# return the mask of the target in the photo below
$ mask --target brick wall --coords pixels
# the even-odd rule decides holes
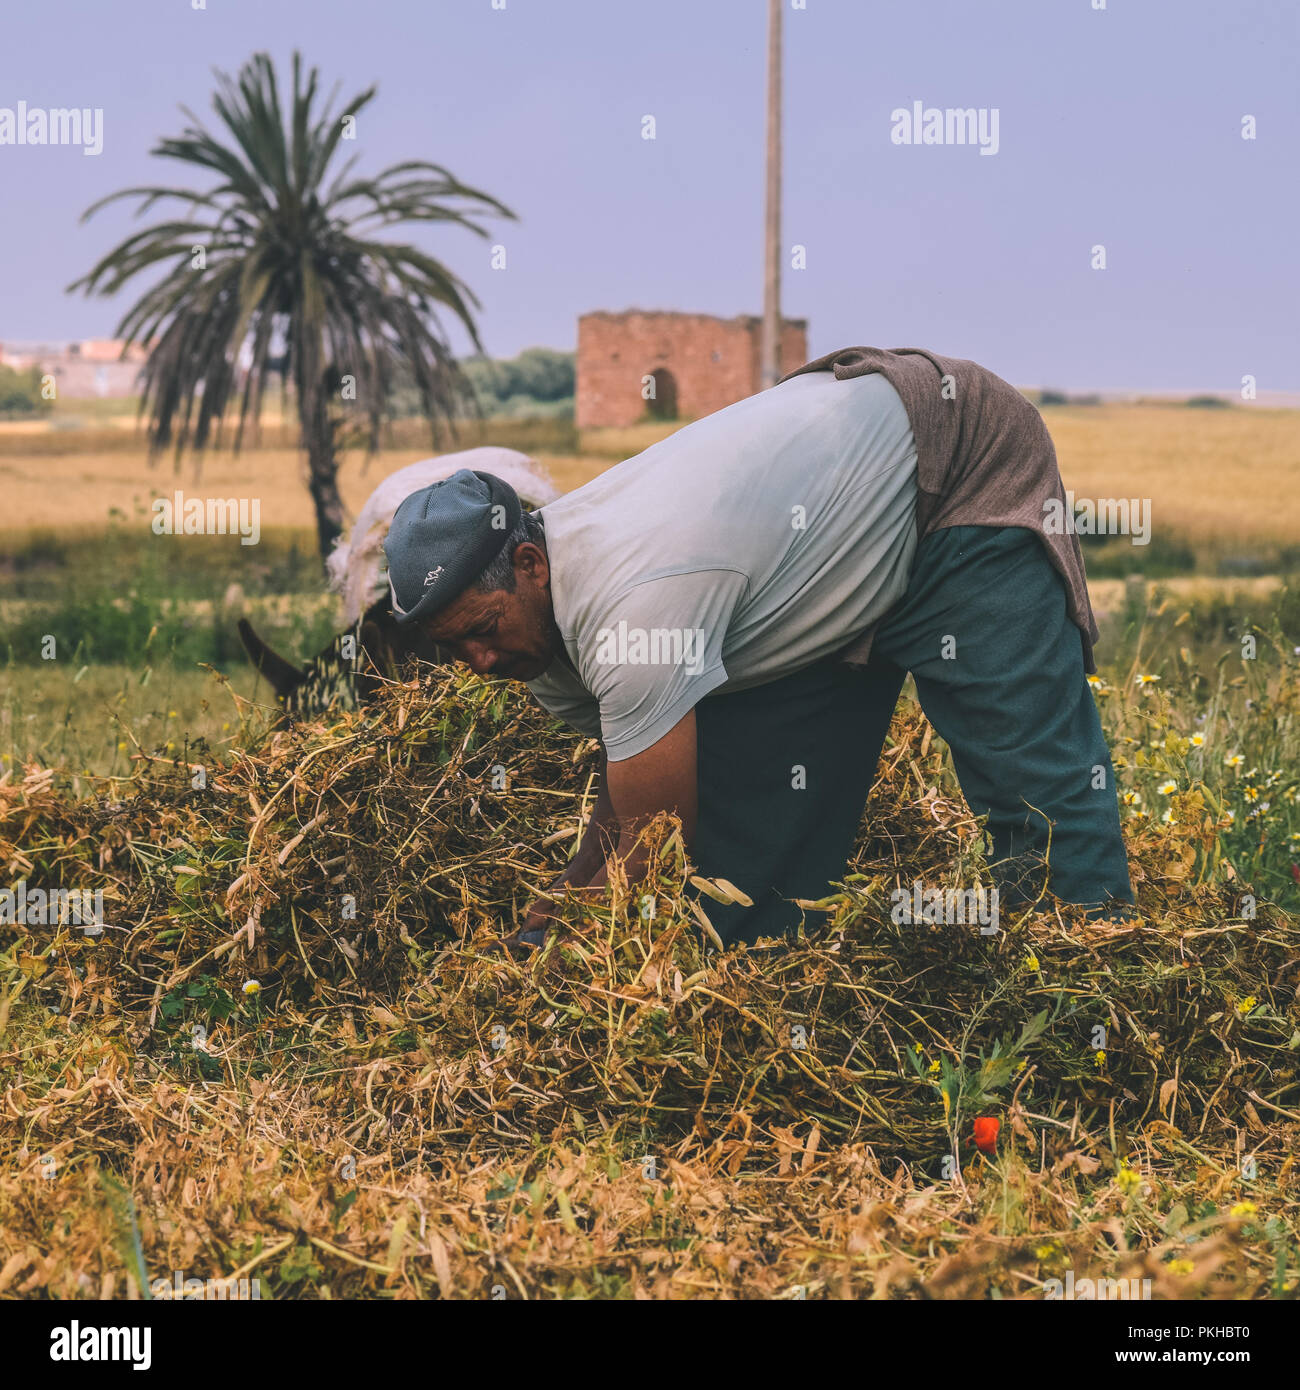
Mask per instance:
[[[759,390],[759,348],[762,322],[752,315],[726,319],[713,316],[631,310],[624,313],[591,312],[579,318],[576,375],[575,420],[578,428],[627,427],[653,411],[643,396],[643,379],[660,369],[670,371],[677,390],[677,415],[684,419],[705,416]],[[783,320],[780,363],[782,373],[806,362],[806,320]]]

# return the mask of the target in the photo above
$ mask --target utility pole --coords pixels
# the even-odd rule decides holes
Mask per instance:
[[[769,0],[766,135],[766,185],[764,294],[760,360],[761,387],[765,389],[775,384],[779,376],[779,352],[781,319],[780,296],[781,128],[782,21],[781,14],[783,0]]]

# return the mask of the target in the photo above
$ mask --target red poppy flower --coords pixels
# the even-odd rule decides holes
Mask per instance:
[[[996,1152],[998,1135],[1000,1127],[1000,1120],[995,1117],[979,1117],[974,1120],[974,1141],[977,1148],[983,1153],[993,1156]]]

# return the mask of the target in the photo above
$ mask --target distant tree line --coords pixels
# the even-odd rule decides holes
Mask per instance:
[[[1090,406],[1102,404],[1102,397],[1098,393],[1084,394],[1070,394],[1062,390],[1044,389],[1035,394],[1034,403],[1040,406]],[[1231,401],[1223,397],[1207,395],[1199,395],[1185,399],[1182,403],[1186,406],[1194,408],[1222,409],[1231,407]]]
[[[480,411],[487,417],[534,418],[572,415],[575,375],[575,354],[542,347],[524,349],[512,359],[494,359],[480,354],[464,359],[458,364],[471,389]],[[418,414],[418,400],[407,383],[400,383],[394,392],[392,400],[394,415]]]
[[[51,402],[42,398],[41,389],[41,372],[35,367],[22,372],[0,363],[0,418],[25,418],[37,416],[50,410]]]

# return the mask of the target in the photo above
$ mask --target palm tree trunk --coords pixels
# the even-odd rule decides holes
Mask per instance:
[[[342,499],[338,488],[334,425],[329,417],[328,398],[323,388],[319,339],[304,333],[299,341],[298,366],[296,377],[301,443],[307,452],[309,469],[308,486],[315,507],[319,553],[323,566],[344,529],[345,521]]]
[[[337,484],[338,467],[332,439],[315,440],[308,445],[309,477],[309,489],[315,508],[319,551],[323,564],[344,529],[345,521],[342,499]]]

